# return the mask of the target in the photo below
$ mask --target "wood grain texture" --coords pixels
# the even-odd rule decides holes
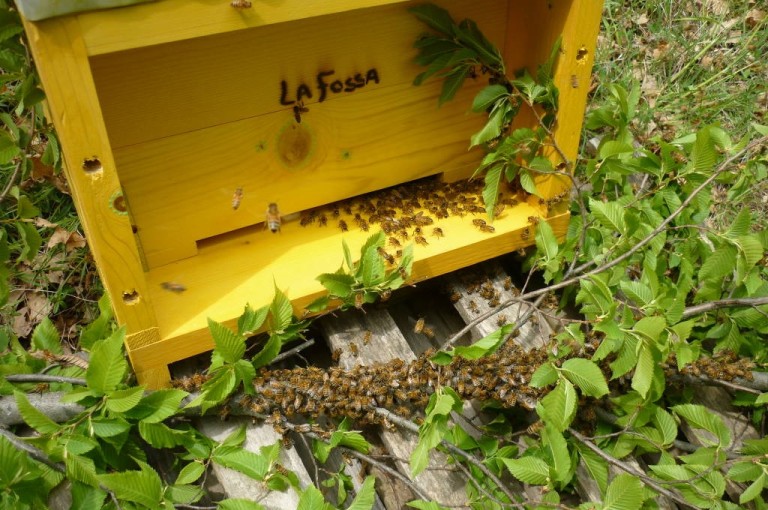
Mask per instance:
[[[127,215],[116,213],[115,201],[121,189],[89,66],[79,25],[73,17],[62,17],[36,23],[24,22],[30,46],[47,96],[49,111],[61,142],[67,178],[75,205],[102,280],[112,298],[112,303],[119,323],[127,325],[129,335],[151,327],[155,324],[154,311],[150,297],[147,293],[139,252]],[[98,159],[101,169],[86,173],[83,168],[85,160]],[[129,304],[122,299],[125,292],[139,296]]]
[[[358,364],[370,364],[399,358],[406,362],[414,360],[415,356],[389,314],[384,310],[369,309],[364,313],[348,312],[332,318],[320,320],[320,326],[332,350],[341,349],[342,353],[339,362],[339,366],[348,369]],[[430,471],[431,467],[441,468],[447,466],[447,460],[441,452],[433,451],[430,456],[430,463],[426,469],[413,480],[426,494],[441,504],[454,505],[466,504],[467,499],[464,490],[465,481],[454,471]],[[389,453],[400,458],[409,458],[417,443],[417,435],[403,430],[391,431],[381,428],[380,437]],[[398,469],[408,477],[411,467],[405,462],[396,462]],[[368,344],[363,343],[362,334],[366,330],[372,332],[372,338]],[[350,345],[353,341],[357,345],[358,355],[353,355]]]

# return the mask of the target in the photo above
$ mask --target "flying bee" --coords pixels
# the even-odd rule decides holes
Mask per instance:
[[[422,236],[415,236],[414,238],[414,242],[423,246],[427,246],[428,244],[427,240]]]
[[[434,236],[438,238],[444,237],[444,234],[442,229],[438,227],[435,227],[432,232],[433,236]]]
[[[230,4],[232,7],[237,8],[251,8],[252,6],[252,2],[247,0],[232,0]]]
[[[268,229],[273,233],[275,233],[281,230],[281,216],[278,207],[277,203],[270,203],[266,212],[266,220],[265,222]]]
[[[539,223],[540,219],[539,217],[535,216],[529,216],[527,219],[528,223],[532,225],[535,225]]]
[[[293,107],[294,118],[297,123],[301,123],[301,113],[308,113],[309,109],[305,107],[303,101],[298,101]]]
[[[161,287],[165,290],[176,293],[181,293],[187,290],[185,286],[179,283],[175,282],[162,282]]]
[[[357,344],[353,342],[350,342],[349,346],[351,354],[355,357],[357,357],[359,354],[359,350]]]
[[[339,220],[338,225],[342,232],[346,232],[348,231],[348,227],[347,223],[343,220]]]
[[[489,225],[483,225],[478,228],[483,232],[490,233],[491,233],[495,232],[495,228],[493,226]]]
[[[232,209],[236,211],[239,207],[243,196],[243,188],[241,187],[237,187],[233,195],[232,200]]]
[[[370,342],[372,336],[372,332],[370,330],[366,330],[364,333],[363,338],[363,345],[368,345]]]
[[[416,323],[414,327],[414,332],[417,333],[422,333],[423,330],[425,326],[425,321],[423,318],[419,318]]]

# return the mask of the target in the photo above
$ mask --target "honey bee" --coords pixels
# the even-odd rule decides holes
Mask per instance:
[[[455,303],[459,301],[461,298],[461,293],[455,290],[453,290],[450,295],[448,299],[452,302],[450,303]]]
[[[431,217],[423,215],[423,211],[419,211],[416,215],[414,215],[410,218],[413,223],[418,226],[424,226],[432,224],[434,220]]]
[[[372,336],[372,332],[368,330],[367,329],[364,333],[363,338],[363,343],[364,345],[368,345],[370,342]]]
[[[384,250],[382,247],[378,247],[377,250],[380,256],[386,260],[389,264],[394,264],[395,262],[395,258]]]
[[[236,211],[239,207],[243,196],[243,188],[241,187],[237,187],[233,195],[232,200],[232,209]]]
[[[535,216],[529,216],[527,219],[528,223],[532,225],[535,225],[539,223],[540,219],[539,217]]]
[[[578,88],[579,86],[579,80],[577,75],[573,74],[572,74],[570,78],[570,80],[572,88]]]
[[[502,214],[505,209],[505,205],[503,202],[499,202],[494,208],[494,217],[498,217]]]
[[[394,247],[401,247],[401,245],[399,241],[394,237],[390,237],[388,242],[389,242],[390,245]]]
[[[305,107],[303,101],[298,101],[293,107],[294,118],[297,123],[301,123],[301,114],[306,113],[310,110]]]
[[[350,342],[349,347],[351,354],[355,357],[357,357],[359,354],[359,350],[357,344],[353,342]]]
[[[429,244],[423,236],[415,236],[414,238],[414,242],[417,244],[424,246],[426,246]]]
[[[496,323],[498,327],[500,327],[504,326],[507,322],[507,320],[506,315],[502,314],[499,314],[497,317]]]
[[[405,281],[408,279],[408,275],[405,269],[406,268],[400,267],[399,266],[398,271],[402,279]]]
[[[489,225],[484,225],[479,227],[479,230],[483,232],[489,233],[493,233],[495,232],[495,228],[493,226]]]
[[[232,0],[230,4],[233,8],[251,8],[252,6],[252,2],[247,0]]]
[[[338,363],[340,359],[342,352],[342,350],[340,349],[335,349],[332,354],[332,360],[334,363]]]
[[[433,330],[425,325],[423,318],[420,318],[417,322],[414,328],[414,332],[422,334],[428,338],[432,339],[435,335]]]
[[[320,226],[326,226],[327,224],[327,218],[325,214],[321,214],[318,219]]]
[[[527,227],[523,229],[523,230],[521,233],[521,239],[524,241],[526,241],[530,239],[531,232],[529,228]]]
[[[335,219],[336,218],[340,216],[340,209],[338,204],[334,204],[332,210],[332,215]]]
[[[279,232],[281,229],[281,216],[278,207],[277,203],[270,203],[268,208],[266,212],[266,220],[265,222],[268,229],[273,233]]]
[[[422,235],[423,233],[421,228],[420,227],[416,227],[413,231],[413,235],[415,236]]]
[[[348,231],[348,227],[347,223],[343,220],[339,220],[338,225],[342,232],[346,232]]]
[[[219,416],[222,421],[226,421],[228,418],[230,414],[230,407],[227,405],[223,405],[220,409],[218,415],[219,413]]]
[[[468,304],[469,308],[471,312],[476,314],[480,313],[479,307],[477,305],[474,300],[470,300]]]
[[[381,301],[384,302],[389,300],[391,296],[392,292],[390,289],[385,289],[385,290],[381,292],[380,297]]]
[[[364,303],[364,296],[362,292],[359,292],[355,294],[354,299],[354,306],[358,309],[362,309],[362,307]]]
[[[423,318],[419,318],[416,323],[414,327],[414,332],[417,333],[422,333],[423,330],[425,326],[425,321]]]
[[[438,238],[444,237],[444,234],[442,229],[438,227],[435,227],[432,232],[433,236],[434,236]]]
[[[503,287],[505,291],[510,291],[512,287],[512,281],[510,276],[506,276],[503,281]]]
[[[314,222],[316,218],[316,214],[314,210],[307,211],[301,211],[300,226],[304,227]]]
[[[163,282],[159,285],[165,290],[180,294],[188,289],[182,284],[175,282]]]
[[[472,224],[478,227],[482,227],[486,225],[486,222],[482,219],[473,219]]]

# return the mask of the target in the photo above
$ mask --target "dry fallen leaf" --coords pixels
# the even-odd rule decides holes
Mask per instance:
[[[648,23],[649,19],[647,15],[644,13],[642,13],[639,18],[636,19],[636,23],[639,25],[643,25]]]
[[[751,29],[755,27],[759,23],[766,17],[766,12],[760,9],[752,9],[746,14],[745,21],[747,27]]]
[[[36,217],[34,221],[35,226],[39,227],[48,228],[53,228],[59,226],[55,223],[53,223],[46,219],[41,217]]]
[[[56,227],[56,229],[50,238],[47,244],[47,248],[49,249],[59,244],[64,244],[66,252],[69,253],[75,249],[84,247],[86,244],[85,238],[77,232],[70,232],[60,227]]]

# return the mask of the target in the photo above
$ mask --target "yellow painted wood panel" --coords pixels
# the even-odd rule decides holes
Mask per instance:
[[[262,27],[100,56],[92,58],[93,73],[113,148],[121,147],[292,108],[281,103],[282,92],[281,81],[286,83],[285,101],[295,101],[300,84],[305,84],[313,97],[303,100],[309,106],[318,102],[321,93],[317,85],[318,73],[335,71],[334,75],[323,78],[328,84],[337,79],[342,82],[359,72],[364,78],[369,70],[375,69],[381,82],[370,81],[353,92],[334,93],[327,89],[326,100],[344,100],[348,97],[374,93],[383,88],[410,84],[422,68],[413,62],[416,52],[412,43],[427,28],[407,11],[407,5],[398,4],[375,9],[360,9],[339,14]],[[445,4],[460,15],[464,12],[475,20],[490,39],[502,45],[505,29],[506,4],[495,0],[471,2],[452,0]]]
[[[25,22],[25,28],[48,100],[49,109],[61,143],[69,185],[91,250],[103,281],[112,299],[117,318],[123,324],[127,325],[129,333],[152,328],[155,320],[151,299],[147,294],[139,254],[124,206],[121,202],[120,185],[89,69],[85,48],[77,22],[73,17],[62,17],[35,23]],[[95,163],[88,166],[89,172],[84,171],[84,161],[98,158],[101,168],[97,171]],[[126,304],[122,298],[124,292],[140,296],[131,304]]]
[[[299,125],[290,110],[116,150],[115,155],[120,175],[149,266],[154,267],[193,254],[195,241],[264,221],[267,205],[275,201],[284,215],[444,171],[461,171],[466,176],[473,172],[483,154],[478,149],[467,151],[469,136],[482,126],[482,116],[465,112],[477,88],[464,88],[456,101],[437,108],[437,89],[405,85],[382,90],[375,94],[357,95],[312,106]],[[293,163],[280,143],[305,135],[309,147],[305,159]],[[244,191],[238,210],[232,209],[232,198],[237,187]],[[292,148],[301,145],[294,142],[285,145]]]
[[[321,273],[335,271],[342,263],[341,239],[345,240],[359,257],[359,249],[370,234],[354,229],[344,233],[333,227],[301,227],[295,222],[286,224],[280,235],[260,230],[245,231],[202,249],[198,256],[153,270],[148,275],[149,285],[158,310],[164,310],[159,319],[162,341],[133,349],[132,360],[137,371],[143,372],[214,348],[207,327],[208,317],[234,328],[246,302],[257,308],[271,301],[275,283],[291,299],[297,314],[310,302],[324,293],[324,289],[314,278]],[[415,246],[414,282],[433,277],[530,245],[536,230],[527,224],[527,217],[541,213],[538,201],[533,199],[508,210],[493,224],[497,231],[492,234],[479,232],[472,224],[470,217],[443,219],[438,223],[445,232],[445,238],[428,238],[429,246]],[[564,236],[569,216],[565,214],[548,219],[558,237]],[[188,289],[181,294],[163,290],[161,282],[171,281],[183,284]]]

